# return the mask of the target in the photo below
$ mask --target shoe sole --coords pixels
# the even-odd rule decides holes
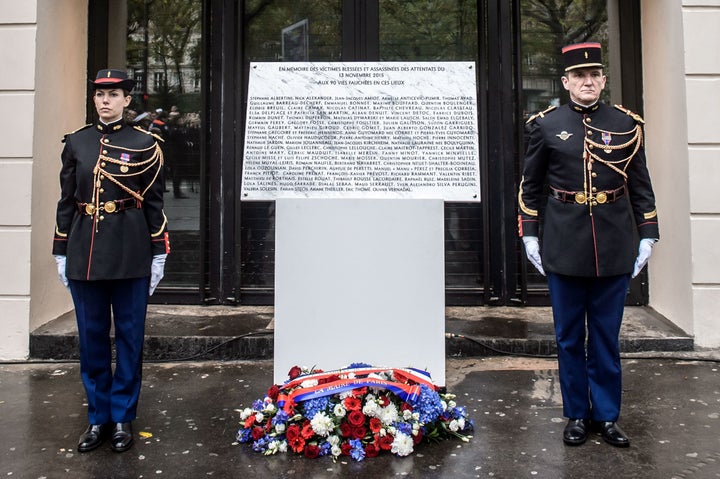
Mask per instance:
[[[563,438],[564,445],[565,444],[569,446],[579,446],[585,443],[587,439],[588,438],[581,440],[577,440],[573,441]]]
[[[113,445],[112,448],[113,451],[119,453],[124,452],[128,450],[132,447],[133,443],[132,441],[131,443],[126,446],[122,447],[117,447]]]
[[[102,443],[103,442],[98,442],[98,443],[90,447],[82,447],[78,446],[77,450],[81,453],[84,453],[92,451],[98,448]]]

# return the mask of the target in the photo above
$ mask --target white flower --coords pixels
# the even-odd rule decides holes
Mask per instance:
[[[339,446],[340,444],[340,437],[336,435],[330,435],[329,437],[328,435],[327,442],[332,446]]]
[[[377,402],[373,401],[369,401],[363,406],[362,411],[364,415],[371,417],[379,417],[381,413],[381,409]]]
[[[241,420],[245,420],[253,414],[255,412],[250,408],[247,408],[243,409],[240,416]]]
[[[262,412],[258,412],[255,417],[256,422],[258,423],[262,423],[264,419],[264,415]]]
[[[302,381],[300,385],[300,387],[304,388],[308,388],[313,387],[318,385],[318,380],[316,379],[307,379],[303,381]]]
[[[279,452],[283,453],[287,452],[287,441],[284,440],[280,442],[278,449]]]
[[[276,410],[276,406],[272,403],[266,403],[264,409],[263,407],[263,412],[269,414],[271,414],[275,412]]]
[[[413,414],[409,409],[407,409],[402,412],[403,418],[406,421],[410,420],[412,418]]]
[[[279,441],[273,440],[268,443],[268,447],[266,451],[265,452],[266,455],[274,454],[278,452],[280,446]]]
[[[336,457],[340,456],[342,452],[340,447],[338,446],[332,446],[331,448],[331,452],[332,456]]]
[[[286,428],[286,424],[284,423],[279,423],[275,425],[275,431],[279,434],[281,434],[285,432]]]
[[[311,421],[311,425],[314,432],[319,435],[323,437],[327,436],[332,430],[334,426],[332,419],[324,412],[321,411],[316,414]]]
[[[346,414],[346,410],[344,406],[339,403],[334,406],[333,410],[333,414],[337,417],[341,418],[345,416]]]
[[[457,405],[456,402],[451,400],[452,401],[448,401],[448,406],[451,410],[452,409],[456,408]]]
[[[457,420],[459,429],[461,430],[465,428],[465,419],[461,417]]]
[[[449,424],[449,429],[454,432],[457,432],[459,428],[458,421],[455,419],[453,419]]]
[[[419,421],[420,415],[418,412],[414,412],[412,415],[412,419],[415,421]]]
[[[413,441],[412,437],[406,434],[402,433],[397,433],[392,443],[391,448],[391,452],[400,456],[407,456],[413,452]]]
[[[448,406],[447,407],[447,403],[443,400],[441,402],[441,406],[443,411],[446,411]]]
[[[392,424],[398,421],[398,417],[399,418],[397,409],[394,403],[389,403],[386,407],[382,408],[378,417],[384,425],[388,425]]]

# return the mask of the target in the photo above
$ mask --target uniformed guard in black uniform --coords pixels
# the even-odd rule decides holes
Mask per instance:
[[[131,100],[129,94],[135,83],[122,70],[101,70],[92,84],[99,120],[65,136],[60,176],[61,194],[57,207],[53,252],[57,262],[60,279],[69,287],[74,302],[79,332],[81,376],[87,394],[89,425],[79,440],[78,451],[85,452],[94,449],[110,434],[113,451],[121,452],[130,448],[133,442],[131,422],[135,419],[140,388],[145,321],[148,298],[163,276],[165,258],[169,250],[167,220],[163,210],[163,154],[156,137],[144,130],[125,124],[121,113]],[[110,336],[111,320],[115,327],[116,365],[113,373]]]
[[[597,428],[607,443],[626,448],[630,441],[617,424],[621,403],[621,365],[619,351],[619,334],[629,279],[636,276],[648,261],[653,245],[660,237],[653,190],[646,164],[643,136],[643,119],[621,106],[609,106],[598,101],[605,83],[599,42],[566,46],[563,50],[566,75],[561,78],[570,95],[571,102],[558,108],[551,108],[528,119],[529,140],[519,192],[519,228],[528,258],[542,274],[547,273],[556,333],[560,379],[565,416],[570,418],[564,432],[564,443],[575,446],[584,443],[591,428]],[[543,218],[538,214],[543,204],[545,209]],[[640,239],[639,247],[634,237],[636,232]]]

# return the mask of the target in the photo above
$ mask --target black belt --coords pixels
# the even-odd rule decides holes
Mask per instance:
[[[616,189],[594,192],[589,196],[584,192],[567,191],[558,189],[551,186],[549,196],[563,202],[585,204],[589,202],[593,202],[593,205],[599,204],[612,203],[620,199],[625,194],[626,190],[624,185]]]
[[[98,209],[107,213],[114,213],[129,209],[141,208],[141,202],[134,198],[122,198],[124,199],[112,200],[101,203]],[[96,207],[94,203],[84,203],[78,202],[77,206],[80,213],[86,215],[90,216],[94,215],[96,211]]]

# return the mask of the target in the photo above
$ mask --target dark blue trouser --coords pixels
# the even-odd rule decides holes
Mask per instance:
[[[616,421],[620,412],[622,389],[622,377],[619,347],[619,334],[630,275],[594,278],[573,277],[547,273],[552,306],[558,351],[558,360],[564,416],[575,419],[592,419],[598,421]],[[585,343],[587,328],[587,348]]]
[[[80,343],[80,364],[82,381],[86,391],[88,403],[88,419],[90,424],[102,424],[110,422],[128,422],[135,419],[141,385],[143,345],[148,296],[149,277],[128,279],[88,281],[68,280],[75,307]],[[111,320],[115,328],[116,362],[114,374],[112,369]]]

